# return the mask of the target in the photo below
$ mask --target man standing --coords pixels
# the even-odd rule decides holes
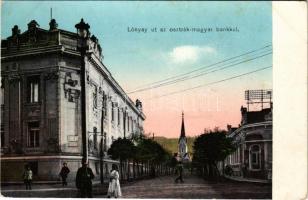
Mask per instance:
[[[70,171],[68,167],[67,166],[67,162],[66,164],[64,161],[63,166],[59,175],[61,176],[62,180],[62,184],[63,186],[67,186],[67,182],[66,180],[68,175]]]
[[[177,162],[177,153],[174,153],[174,155],[171,160],[172,172],[172,174],[176,174],[177,168],[176,170],[178,160]]]
[[[32,180],[32,176],[33,174],[31,169],[29,165],[26,165],[25,168],[25,170],[23,174],[23,177],[26,188],[26,190],[30,190],[32,189],[31,186]]]
[[[181,161],[180,160],[177,166],[177,171],[179,174],[179,176],[175,179],[175,183],[179,182],[177,181],[180,180],[182,184],[184,182],[182,178],[183,172],[183,165]]]
[[[94,175],[91,168],[88,167],[88,163],[87,160],[83,159],[82,160],[82,167],[79,168],[76,175],[76,186],[78,189],[80,193],[80,197],[83,198],[92,198],[92,179],[94,179]]]

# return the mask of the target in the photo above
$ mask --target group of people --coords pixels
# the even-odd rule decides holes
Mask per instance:
[[[26,187],[26,190],[30,190],[32,189],[31,185],[32,185],[33,172],[29,164],[27,164],[26,166],[25,164],[25,169],[22,175],[23,180]],[[62,179],[62,185],[65,186],[67,185],[67,181],[66,180],[68,175],[70,171],[68,167],[67,168],[67,163],[63,163],[63,166],[59,174],[59,175]]]
[[[91,168],[89,166],[88,168],[88,163],[84,158],[82,161],[82,167],[78,169],[76,176],[76,187],[78,188],[79,192],[79,196],[83,198],[92,198],[92,179],[94,179],[94,175]],[[119,179],[119,175],[118,168],[116,164],[112,164],[112,168],[110,172],[109,181],[109,185],[107,194],[108,198],[114,197],[115,198],[122,196]]]
[[[84,198],[91,198],[93,197],[92,192],[92,179],[94,179],[94,175],[92,170],[88,165],[88,164],[87,160],[83,159],[82,160],[82,167],[79,168],[76,175],[76,186],[78,190],[78,196]],[[119,179],[119,175],[118,168],[116,164],[112,164],[112,168],[110,172],[109,181],[108,193],[107,194],[108,198],[112,197],[117,198],[122,196]],[[26,164],[23,174],[23,178],[26,188],[26,190],[31,190],[31,185],[32,181],[33,173],[30,166]],[[67,165],[67,163],[63,163],[63,166],[59,174],[62,180],[62,186],[67,186],[67,178],[70,171]]]
[[[82,167],[79,168],[76,175],[76,186],[79,192],[79,197],[86,198],[92,198],[92,179],[94,179],[94,175],[91,168],[88,165],[88,161],[82,158]],[[114,197],[115,198],[122,196],[120,184],[119,179],[119,175],[118,168],[116,164],[112,164],[112,168],[110,172],[109,181],[109,185],[107,194],[108,198]],[[23,179],[27,190],[31,190],[31,185],[32,181],[33,173],[29,165],[25,165],[25,170],[23,174]],[[59,174],[62,179],[62,185],[67,187],[67,178],[70,171],[68,167],[67,168],[67,163],[63,163],[63,166]],[[178,175],[175,180],[177,184],[179,180],[183,184],[183,165],[181,161],[177,162],[176,170]]]

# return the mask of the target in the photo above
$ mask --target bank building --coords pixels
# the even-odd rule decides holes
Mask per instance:
[[[227,126],[228,130],[227,137],[231,139],[236,148],[234,152],[225,159],[224,164],[232,168],[232,173],[228,174],[230,176],[246,178],[259,179],[270,182],[272,178],[272,112],[273,108],[272,101],[272,90],[247,90],[245,93],[245,99],[247,102],[247,107],[241,107],[241,122],[238,127]],[[258,107],[253,108],[254,104]]]
[[[117,162],[110,159],[106,153],[112,142],[117,139],[143,133],[143,123],[145,116],[142,110],[142,103],[138,99],[134,102],[130,99],[103,63],[103,55],[102,48],[97,38],[93,35],[87,39],[87,51],[84,57],[85,75],[85,102],[86,116],[81,111],[82,104],[81,91],[81,63],[82,57],[77,48],[77,33],[59,29],[56,22],[53,18],[49,24],[49,30],[42,29],[34,19],[28,23],[28,29],[22,32],[16,24],[13,28],[11,36],[1,41],[1,173],[1,182],[20,181],[25,164],[29,164],[34,174],[34,180],[48,181],[57,180],[62,165],[65,161],[71,170],[69,178],[74,180],[76,171],[80,167],[83,149],[83,142],[86,142],[89,164],[97,178],[101,172],[109,173],[111,163]],[[81,118],[86,118],[86,141],[82,141]]]

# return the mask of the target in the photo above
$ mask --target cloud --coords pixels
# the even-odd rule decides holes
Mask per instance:
[[[191,63],[189,64],[195,63],[202,58],[202,57],[207,55],[210,54],[216,53],[216,50],[214,48],[207,46],[198,46],[186,45],[184,46],[180,46],[176,47],[170,52],[169,53],[169,57],[172,63],[179,64],[184,64]]]

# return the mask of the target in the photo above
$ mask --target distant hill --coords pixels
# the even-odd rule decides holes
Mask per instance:
[[[173,154],[178,152],[178,138],[168,138],[157,136],[159,137],[154,137],[154,140],[158,142],[160,144],[168,151]],[[193,149],[193,143],[195,139],[195,137],[187,137],[188,149],[189,154],[192,155]]]

